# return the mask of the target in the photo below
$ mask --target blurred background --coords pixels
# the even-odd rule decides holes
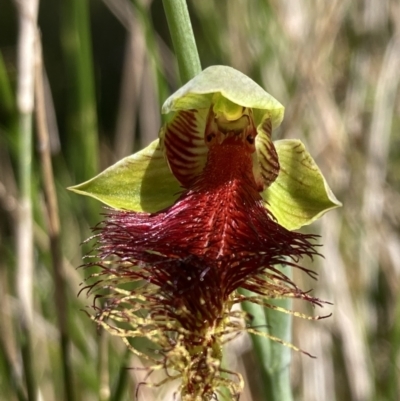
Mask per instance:
[[[118,338],[99,332],[83,310],[92,302],[83,294],[77,296],[84,273],[77,268],[89,246],[79,244],[90,235],[90,228],[100,220],[101,206],[92,200],[69,193],[65,188],[90,178],[115,161],[138,150],[157,137],[161,121],[160,106],[170,93],[181,86],[161,1],[139,0],[40,0],[35,62],[36,68],[36,97],[33,115],[25,96],[23,79],[25,49],[18,40],[24,37],[28,1],[0,0],[0,400],[27,400],[37,386],[40,400],[134,400],[139,371],[124,367],[140,365]],[[227,64],[249,75],[286,107],[285,119],[274,138],[301,138],[315,159],[343,207],[331,212],[306,230],[322,235],[322,258],[311,265],[320,274],[317,284],[299,274],[294,278],[304,289],[313,288],[316,296],[334,303],[320,311],[310,311],[299,302],[294,309],[317,314],[333,313],[331,318],[316,322],[293,320],[293,343],[316,356],[317,360],[294,352],[292,367],[292,382],[295,399],[301,401],[394,401],[400,399],[400,62],[400,2],[396,0],[333,0],[329,1],[291,0],[188,0],[188,5],[203,68],[215,64]],[[263,401],[250,343],[245,335],[228,349],[236,354],[233,362],[245,377],[246,385],[241,401]],[[171,399],[157,389],[141,387],[141,400]],[[26,180],[25,168],[32,168],[32,177]],[[24,142],[33,128],[32,144]],[[31,193],[32,207],[25,203]],[[32,164],[28,155],[32,145]],[[51,155],[53,171],[48,168]],[[64,395],[63,382],[68,384]]]

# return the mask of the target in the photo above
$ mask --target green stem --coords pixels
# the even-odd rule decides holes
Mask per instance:
[[[0,107],[0,112],[4,112],[7,116],[12,115],[15,111],[15,100],[14,95],[12,90],[12,86],[10,81],[1,51],[0,52],[0,94],[1,98]]]
[[[75,180],[83,181],[98,173],[98,140],[96,103],[93,73],[93,64],[90,33],[89,0],[63,0],[62,7],[62,22],[63,30],[62,43],[65,60],[69,91],[68,96],[68,128],[69,152],[68,157],[71,169],[75,174]]]
[[[35,43],[37,31],[36,23],[38,8],[38,0],[31,0],[18,3],[19,23],[18,56],[17,105],[18,115],[18,153],[19,187],[17,246],[17,270],[16,283],[19,306],[18,316],[19,320],[21,352],[24,369],[28,400],[33,401],[37,400],[37,390],[36,373],[34,365],[35,358],[33,350],[32,326],[33,318],[33,288],[34,266],[33,237],[32,192],[32,141],[33,131],[32,124],[34,104],[34,77]]]
[[[20,185],[19,212],[19,217],[17,241],[18,259],[17,282],[17,291],[20,304],[19,320],[20,334],[20,344],[28,397],[28,401],[35,401],[37,396],[37,391],[32,343],[32,290],[33,264],[33,247],[32,212],[31,188],[32,176],[32,114],[22,112],[19,116],[19,181]]]
[[[64,383],[64,399],[70,401],[75,401],[74,391],[69,328],[67,320],[68,312],[68,302],[61,244],[60,222],[59,220],[58,203],[50,151],[50,142],[47,121],[43,79],[42,53],[40,44],[38,40],[37,47],[37,61],[35,78],[36,110],[36,130],[38,142],[38,152],[40,156],[44,194],[47,213],[48,228],[52,260],[54,289],[55,287],[54,296],[60,335],[60,344]]]
[[[185,83],[201,72],[201,66],[195,40],[186,2],[185,0],[163,0],[164,8],[171,36],[177,59],[182,82]]]
[[[266,337],[255,335],[250,335],[258,364],[258,369],[261,374],[261,379],[263,386],[263,391],[264,399],[271,401],[293,401],[290,379],[290,371],[291,349],[277,342],[271,340]],[[243,309],[250,314],[253,318],[251,325],[255,327],[269,335],[276,337],[288,343],[291,343],[291,337],[292,319],[291,315],[260,306],[246,301],[243,305]],[[291,309],[291,299],[275,300],[271,299],[267,302],[286,309]],[[278,268],[290,277],[290,267]],[[240,292],[247,296],[256,295],[244,290]]]
[[[129,363],[129,361],[131,357],[131,352],[128,348],[125,353],[122,359],[122,364],[121,362],[119,374],[115,384],[113,392],[112,391],[111,401],[121,401],[123,398],[124,394],[126,391],[126,387],[129,376],[128,377],[128,372],[129,372],[127,367]]]
[[[20,304],[19,321],[21,350],[28,396],[28,401],[35,401],[37,392],[32,343],[32,317],[33,311],[32,292],[33,262],[33,247],[32,212],[31,186],[32,178],[32,114],[29,112],[22,112],[19,116],[19,185],[20,189],[19,208],[19,218],[17,240],[18,269],[17,270],[17,291]]]

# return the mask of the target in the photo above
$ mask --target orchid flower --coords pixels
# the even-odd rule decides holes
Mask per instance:
[[[316,273],[297,264],[302,257],[317,255],[315,236],[293,231],[311,223],[327,211],[340,205],[312,158],[299,140],[272,141],[271,133],[283,120],[284,107],[247,76],[227,66],[212,66],[203,71],[166,100],[161,111],[168,116],[158,139],[139,152],[120,161],[89,181],[71,188],[75,192],[96,198],[110,207],[103,221],[94,229],[95,255],[86,266],[99,266],[101,270],[91,276],[94,280],[85,287],[104,302],[94,304],[96,313],[93,319],[112,333],[121,336],[133,353],[150,360],[150,370],[165,369],[167,376],[165,380],[180,379],[179,391],[183,400],[212,400],[223,386],[234,396],[238,396],[243,388],[243,380],[237,373],[225,371],[221,364],[223,344],[243,331],[260,334],[251,324],[251,317],[232,306],[248,301],[297,315],[268,303],[268,299],[298,298],[320,306],[323,302],[301,289],[276,266],[284,264],[295,267],[314,278]],[[138,351],[128,340],[133,337],[147,337],[154,345],[155,353]],[[256,296],[248,297],[238,292],[239,288],[250,290]]]

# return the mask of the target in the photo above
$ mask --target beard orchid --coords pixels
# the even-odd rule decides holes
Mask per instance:
[[[277,267],[283,264],[295,267],[314,278],[314,272],[298,265],[299,260],[305,256],[312,257],[317,254],[314,236],[292,231],[314,221],[327,211],[340,205],[331,191],[320,171],[299,140],[272,141],[271,134],[283,119],[283,106],[248,77],[230,67],[214,66],[206,69],[167,99],[161,111],[168,116],[158,139],[141,151],[120,161],[89,181],[71,188],[75,192],[94,197],[110,207],[103,222],[94,228],[94,254],[86,266],[99,266],[101,271],[92,274],[87,288],[90,293],[95,293],[94,320],[112,333],[121,337],[134,353],[150,361],[151,369],[166,369],[166,380],[180,379],[179,390],[183,400],[211,400],[223,386],[234,396],[238,396],[244,386],[240,375],[225,371],[221,364],[223,344],[242,331],[260,334],[251,324],[251,317],[233,306],[247,301],[279,309],[268,303],[268,299],[295,298],[319,305],[323,302],[300,288]],[[155,353],[140,351],[131,345],[132,337],[147,337],[154,345]],[[251,291],[255,296],[244,296],[238,288]]]

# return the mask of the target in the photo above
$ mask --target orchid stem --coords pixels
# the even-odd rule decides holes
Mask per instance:
[[[201,66],[193,31],[188,10],[187,5],[185,0],[163,0],[163,3],[166,16],[179,68],[180,76],[182,83],[185,83],[201,72]]]

